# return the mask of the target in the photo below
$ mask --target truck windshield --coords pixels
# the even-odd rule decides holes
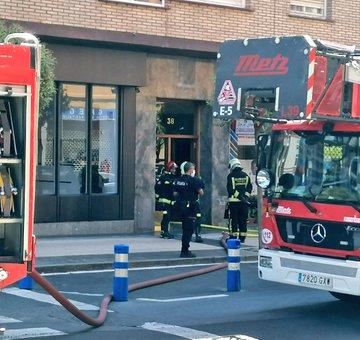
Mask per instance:
[[[360,201],[360,135],[349,133],[335,133],[321,134],[317,132],[291,131],[283,131],[274,133],[272,144],[272,154],[270,168],[275,177],[274,192],[276,198],[303,199],[321,202],[346,203],[358,205]]]

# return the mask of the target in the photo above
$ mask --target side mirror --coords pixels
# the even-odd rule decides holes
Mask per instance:
[[[274,178],[273,174],[269,171],[265,169],[262,169],[257,173],[256,180],[257,185],[262,189],[267,189],[272,186],[272,185],[274,182]]]
[[[295,183],[295,179],[294,175],[293,175],[289,173],[285,173],[287,174],[283,174],[279,179],[279,185],[283,187],[285,190],[289,190],[292,189]]]

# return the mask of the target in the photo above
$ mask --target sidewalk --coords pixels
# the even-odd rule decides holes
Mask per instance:
[[[226,252],[221,246],[219,241],[221,236],[219,233],[207,233],[203,235],[204,243],[200,244],[192,242],[190,248],[197,256],[197,258],[191,259],[185,259],[179,258],[181,243],[179,233],[174,240],[160,239],[158,232],[153,235],[147,234],[137,234],[114,236],[67,237],[45,238],[41,238],[37,240],[37,260],[36,267],[39,272],[59,272],[83,270],[90,270],[111,269],[114,259],[113,248],[115,244],[128,244],[130,248],[129,261],[132,268],[138,267],[163,266],[203,263],[203,264],[223,262],[226,261]],[[257,256],[258,242],[257,238],[253,237],[248,239],[241,249],[242,260],[256,260]]]

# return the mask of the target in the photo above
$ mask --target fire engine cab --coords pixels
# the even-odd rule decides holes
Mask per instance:
[[[34,265],[34,243],[33,232],[36,160],[36,135],[37,127],[39,78],[40,66],[40,49],[38,40],[30,34],[10,34],[0,46],[0,289],[5,287],[25,277]]]
[[[263,190],[262,219],[259,228],[261,247],[259,252],[258,273],[261,279],[326,290],[341,299],[356,299],[360,294],[360,52],[354,47],[312,39],[307,36],[281,37],[225,41],[219,49],[214,117],[222,119],[252,119],[257,127],[257,161],[258,165],[257,184]],[[264,123],[271,123],[270,129],[264,129]]]

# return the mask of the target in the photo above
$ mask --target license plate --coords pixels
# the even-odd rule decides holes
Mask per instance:
[[[314,286],[331,288],[332,286],[332,278],[320,275],[315,274],[303,273],[298,273],[298,282],[305,285],[310,285]]]

